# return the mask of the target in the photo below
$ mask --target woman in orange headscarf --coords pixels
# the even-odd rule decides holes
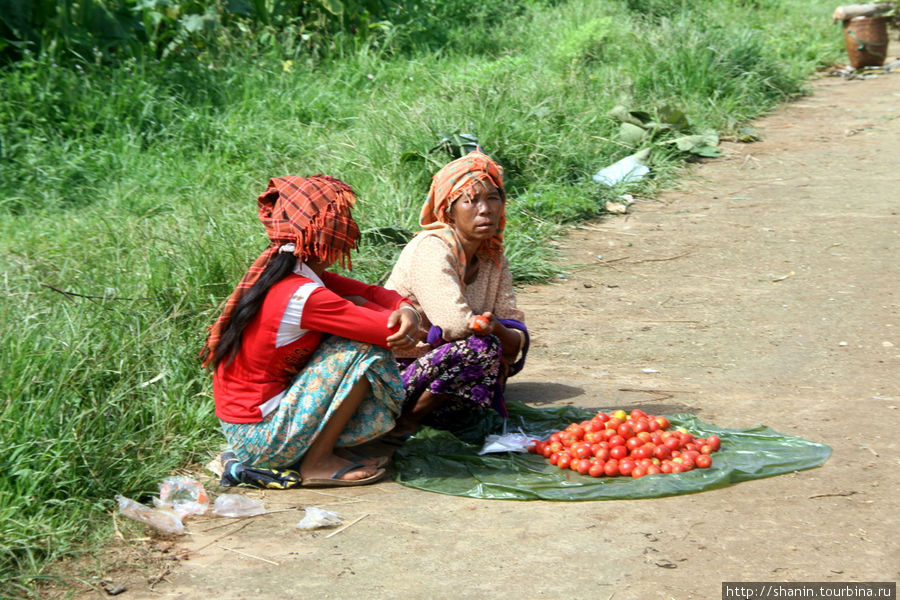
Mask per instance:
[[[506,379],[522,369],[528,345],[528,333],[523,321],[523,313],[516,306],[511,275],[503,247],[506,196],[503,186],[502,168],[479,149],[446,165],[434,176],[427,200],[421,211],[420,224],[423,228],[403,250],[385,286],[409,298],[421,315],[420,343],[413,348],[398,348],[393,351],[401,366],[406,395],[403,411],[395,429],[386,439],[398,442],[411,434],[424,422],[439,426],[448,425],[464,413],[493,408],[506,417],[503,395]]]
[[[350,187],[334,178],[318,175],[310,177],[279,177],[270,180],[268,188],[257,199],[259,215],[270,244],[247,271],[211,330],[201,356],[204,366],[212,367],[215,410],[231,449],[223,454],[223,484],[249,483],[266,487],[360,485],[375,482],[385,475],[384,462],[354,453],[346,449],[378,437],[393,428],[403,397],[399,373],[390,351],[413,348],[419,315],[406,298],[397,293],[326,271],[336,261],[350,268],[350,251],[355,248],[360,232],[350,213],[356,197]]]

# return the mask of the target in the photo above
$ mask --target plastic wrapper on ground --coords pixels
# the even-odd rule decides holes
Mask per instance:
[[[127,517],[144,523],[162,532],[171,534],[180,535],[184,533],[184,527],[180,516],[171,510],[160,508],[151,508],[118,494],[115,498],[118,503],[118,510],[120,514]]]
[[[308,530],[335,526],[340,524],[341,520],[337,513],[327,510],[315,507],[306,507],[303,519],[296,524],[295,528],[303,530]]]
[[[221,494],[215,500],[212,513],[216,516],[236,518],[243,517],[247,517],[265,514],[266,510],[261,500],[247,497],[240,494]]]

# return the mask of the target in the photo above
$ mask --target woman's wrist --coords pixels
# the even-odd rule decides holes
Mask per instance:
[[[415,316],[417,329],[421,325],[421,321],[422,322],[420,313],[412,305],[407,303],[404,303],[399,306],[398,310],[407,310],[411,312]]]

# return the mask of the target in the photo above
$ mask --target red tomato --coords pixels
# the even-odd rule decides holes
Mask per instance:
[[[634,436],[634,430],[632,426],[628,423],[624,423],[617,428],[618,435],[626,439],[630,438]]]
[[[685,471],[684,466],[680,463],[673,463],[671,468],[671,472],[674,473],[681,473]]]
[[[711,435],[707,437],[707,443],[710,447],[713,452],[717,451],[721,445],[721,441],[719,436],[715,435]]]
[[[489,319],[481,315],[473,316],[470,326],[473,331],[480,333],[487,332],[490,327],[490,323]]]
[[[573,445],[572,450],[577,458],[581,459],[585,459],[591,456],[592,454],[591,448],[589,444],[585,443],[580,443]]]
[[[577,465],[576,470],[579,474],[583,475],[587,475],[592,465],[591,461],[587,459],[581,459],[577,461]]]
[[[658,459],[663,460],[667,459],[671,457],[671,451],[664,445],[660,446],[656,446],[653,452],[653,457]]]
[[[545,457],[550,457],[554,452],[554,451],[551,445],[547,444],[545,444],[542,454]]]
[[[648,422],[649,431],[651,432],[655,432],[661,430],[661,427],[659,423],[656,419],[650,419]]]
[[[637,465],[639,466],[635,466],[630,475],[634,478],[640,478],[646,475],[647,471],[645,467],[641,465]]]
[[[556,464],[560,469],[568,469],[572,461],[572,455],[567,452],[559,453],[559,457]]]
[[[605,424],[607,429],[616,429],[624,422],[615,417],[611,417]]]
[[[603,423],[604,423],[609,420],[610,416],[603,412],[598,412],[596,416],[594,418],[598,420]]]
[[[708,455],[713,452],[713,451],[709,445],[710,444],[705,444],[701,446],[700,447],[699,452],[700,450],[701,455]]]
[[[548,441],[552,443],[555,442],[561,442],[561,436],[559,432],[558,432],[551,434],[548,439]]]
[[[696,462],[696,467],[705,469],[710,467],[712,463],[711,457],[707,455],[702,455],[697,457]]]
[[[637,437],[646,443],[646,442],[650,442],[652,440],[652,436],[653,435],[648,432],[642,432],[636,435],[636,437]]]
[[[604,472],[606,476],[615,476],[619,475],[618,460],[610,460],[605,463],[604,468]]]
[[[655,419],[661,429],[667,429],[670,427],[670,423],[668,419],[666,417],[660,416],[656,416]]]
[[[678,450],[680,449],[681,445],[680,439],[676,437],[670,437],[663,441],[663,445],[671,451]]]
[[[646,473],[647,475],[651,475],[660,474],[661,470],[659,466],[655,464],[652,465],[648,467],[647,466]]]
[[[633,409],[630,414],[631,418],[636,420],[641,418],[645,418],[646,419],[648,415],[643,411],[639,409]]]
[[[636,448],[631,452],[630,456],[637,460],[644,459],[649,457],[651,453],[647,447],[643,445],[637,448]]]
[[[552,452],[548,458],[551,465],[556,465],[558,464],[559,453],[553,452],[553,454]]]
[[[627,440],[625,446],[631,451],[645,444],[640,438],[636,437],[632,437]]]
[[[673,465],[670,461],[663,461],[660,466],[661,472],[664,473],[673,473],[672,469]]]
[[[602,461],[604,462],[608,460],[611,456],[610,449],[602,447],[597,447],[594,452],[594,456],[598,461]]]
[[[578,440],[582,440],[585,434],[585,430],[582,426],[578,425],[573,425],[575,426],[570,426],[570,431],[573,436]]]
[[[629,455],[629,450],[624,446],[619,445],[609,448],[610,457],[617,460],[624,458]]]
[[[634,460],[628,458],[624,458],[620,460],[618,466],[620,474],[626,476],[630,475],[635,467],[636,466]]]
[[[650,430],[649,421],[644,418],[639,419],[633,427],[635,433],[637,434],[643,432],[649,432]]]
[[[625,446],[626,442],[625,438],[619,435],[616,435],[608,440],[611,447],[618,446]]]
[[[601,460],[596,462],[592,463],[587,473],[592,477],[601,477],[605,475],[605,464]]]

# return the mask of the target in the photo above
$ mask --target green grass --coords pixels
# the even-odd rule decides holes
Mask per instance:
[[[50,562],[76,553],[104,534],[115,493],[145,500],[174,468],[202,460],[220,442],[207,377],[194,360],[218,306],[266,241],[255,214],[255,198],[272,175],[327,173],[353,184],[361,200],[356,214],[369,242],[380,228],[416,230],[417,215],[432,175],[449,157],[430,150],[444,132],[472,132],[505,167],[510,200],[507,251],[519,282],[546,280],[558,271],[549,242],[564,225],[600,215],[604,201],[626,191],[648,195],[675,181],[686,156],[658,152],[652,176],[628,188],[605,189],[591,182],[592,173],[634,151],[617,140],[618,122],[606,113],[618,104],[650,112],[667,105],[683,110],[694,128],[713,128],[724,134],[803,91],[805,77],[840,56],[839,38],[828,19],[831,10],[812,0],[717,0],[682,12],[679,3],[655,1],[603,2],[571,1],[521,4],[515,15],[442,32],[445,45],[417,47],[414,28],[370,45],[351,40],[314,61],[273,41],[267,51],[236,41],[223,56],[165,64],[129,60],[115,67],[55,66],[50,59],[29,58],[0,73],[0,290],[6,299],[0,308],[0,423],[0,595],[29,596]],[[355,276],[375,282],[389,270],[400,246],[369,243],[354,258]]]

